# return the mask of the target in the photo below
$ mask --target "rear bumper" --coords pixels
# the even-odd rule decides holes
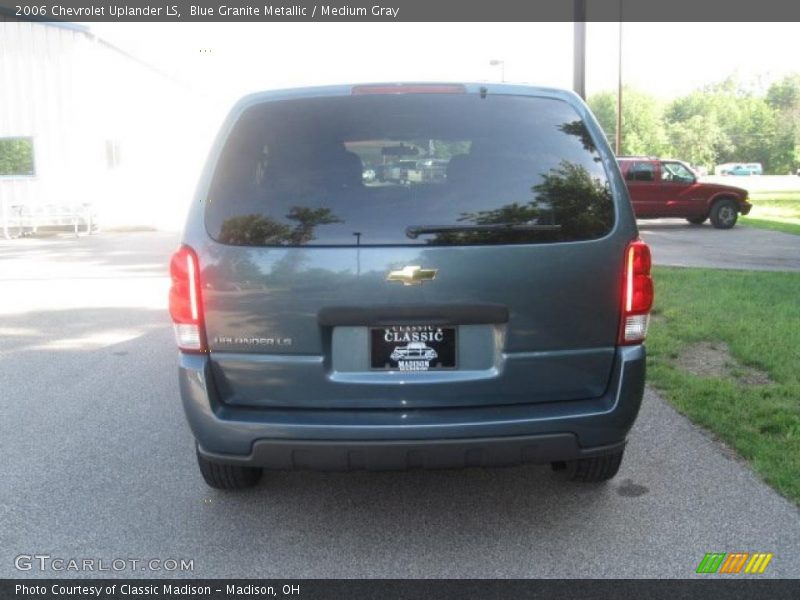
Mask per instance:
[[[745,215],[749,214],[751,210],[752,206],[752,204],[746,201],[742,201],[739,203],[740,209],[740,214]]]
[[[645,349],[641,346],[617,348],[612,377],[604,396],[583,400],[498,406],[401,410],[327,410],[252,408],[234,407],[220,403],[213,384],[208,358],[200,355],[181,355],[179,377],[182,399],[189,424],[198,442],[199,453],[214,461],[279,469],[302,468],[328,469],[486,466],[568,460],[614,451],[623,447],[626,436],[638,413],[644,389],[645,371]]]
[[[299,469],[332,470],[402,470],[414,468],[452,468],[502,466],[570,460],[609,453],[623,449],[625,442],[591,448],[580,448],[574,434],[544,434],[528,436],[408,441],[394,440],[351,442],[300,440],[256,440],[252,452],[246,456],[212,453],[198,446],[198,450],[204,457],[217,462],[244,465],[255,465],[266,468],[286,470]]]

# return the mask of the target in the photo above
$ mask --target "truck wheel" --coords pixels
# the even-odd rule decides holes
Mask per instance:
[[[706,221],[707,217],[703,216],[705,217],[697,217],[687,218],[686,220],[691,224],[696,225],[700,225]]]
[[[570,461],[566,463],[553,463],[554,470],[560,470],[564,471],[567,478],[573,481],[588,483],[593,483],[605,481],[613,478],[618,472],[624,453],[624,449],[608,454],[602,455]]]
[[[720,229],[729,229],[733,227],[737,221],[738,217],[738,205],[732,200],[718,200],[712,207],[710,215],[711,222],[714,227]]]
[[[224,490],[237,490],[249,488],[255,486],[261,478],[262,472],[262,468],[246,467],[213,462],[203,457],[198,450],[197,455],[198,465],[201,473],[206,483],[212,488]]]

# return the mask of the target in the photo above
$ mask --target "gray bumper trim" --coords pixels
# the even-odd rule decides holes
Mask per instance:
[[[591,448],[581,448],[574,434],[562,433],[525,436],[432,440],[329,441],[325,440],[258,440],[254,442],[252,452],[245,456],[213,453],[198,447],[199,454],[212,461],[229,464],[287,470],[302,469],[345,471],[359,469],[376,470],[401,470],[417,468],[453,468],[502,466],[570,460],[611,453],[624,449],[625,442]]]

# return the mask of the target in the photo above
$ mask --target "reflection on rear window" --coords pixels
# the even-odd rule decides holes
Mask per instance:
[[[564,101],[520,96],[405,94],[298,99],[266,103],[246,110],[224,146],[209,193],[205,224],[214,239],[227,244],[256,246],[289,245],[438,245],[538,243],[595,239],[606,235],[613,226],[614,209],[606,175],[592,137],[574,110]]]

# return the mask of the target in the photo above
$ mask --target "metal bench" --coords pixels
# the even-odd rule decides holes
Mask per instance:
[[[85,225],[85,234],[92,234],[94,215],[93,207],[89,202],[78,205],[61,205],[57,204],[43,205],[29,205],[23,204],[11,205],[7,213],[3,215],[3,233],[7,240],[11,237],[10,230],[17,229],[20,235],[24,235],[27,228],[30,234],[35,234],[40,227],[72,227],[75,235],[79,235],[81,224]]]

